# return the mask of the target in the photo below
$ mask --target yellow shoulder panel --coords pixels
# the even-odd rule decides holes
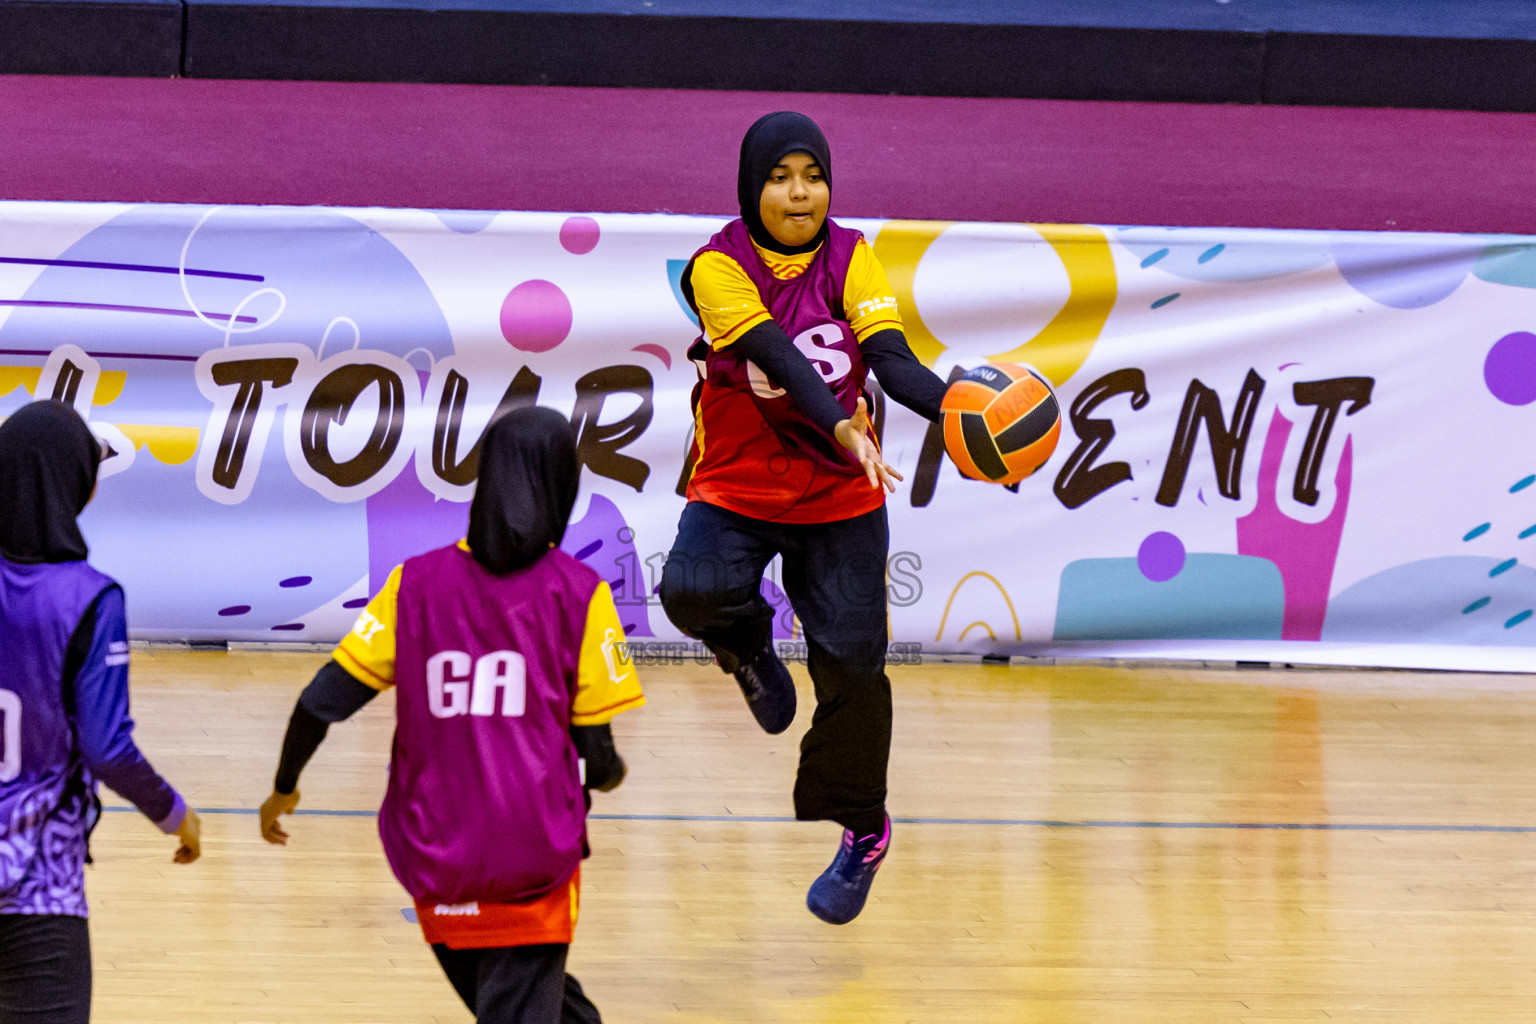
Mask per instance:
[[[701,254],[694,260],[691,281],[702,327],[712,346],[717,349],[727,346],[753,327],[771,318],[756,286],[741,266],[731,257],[719,252],[710,251]]]
[[[601,581],[590,600],[578,666],[577,692],[572,707],[572,725],[605,725],[618,713],[643,705],[645,700],[609,585]]]
[[[884,270],[867,242],[861,239],[856,246],[850,265],[844,292],[844,307],[851,328],[857,340],[861,342],[871,335],[885,329],[903,329],[896,296]]]
[[[341,641],[333,653],[333,658],[353,677],[377,690],[385,690],[394,684],[395,674],[397,609],[402,567],[396,565],[381,589],[359,615],[351,630]]]

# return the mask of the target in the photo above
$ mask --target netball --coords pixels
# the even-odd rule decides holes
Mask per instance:
[[[1061,431],[1060,409],[1050,382],[1038,371],[1026,365],[995,363],[975,367],[949,385],[941,404],[944,443],[949,456],[966,477],[1007,485],[1019,482],[1034,473],[1054,452]]]

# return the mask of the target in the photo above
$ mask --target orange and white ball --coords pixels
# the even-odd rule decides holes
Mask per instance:
[[[962,473],[975,479],[1011,485],[1029,476],[1049,459],[1058,442],[1061,428],[1060,408],[1049,381],[1031,366],[997,363],[973,367],[949,386],[941,405],[945,449]]]

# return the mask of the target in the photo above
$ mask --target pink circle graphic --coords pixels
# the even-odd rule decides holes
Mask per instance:
[[[561,244],[568,252],[578,255],[586,254],[594,249],[600,238],[600,226],[593,218],[584,216],[574,216],[569,218],[562,224],[559,235]]]
[[[563,342],[570,332],[573,320],[572,307],[567,297],[559,287],[548,281],[535,279],[523,282],[512,289],[503,302],[500,311],[500,325],[504,338],[520,351],[539,353],[549,351]]]

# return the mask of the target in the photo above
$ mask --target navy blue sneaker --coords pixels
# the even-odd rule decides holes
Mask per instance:
[[[855,918],[863,909],[871,884],[889,849],[891,837],[891,823],[887,816],[882,833],[856,838],[851,830],[844,829],[840,850],[829,867],[814,881],[807,894],[807,907],[818,918],[832,924],[846,924]]]
[[[757,722],[770,735],[782,733],[792,724],[796,711],[796,692],[790,673],[773,651],[770,643],[749,662],[742,664],[733,674]]]

